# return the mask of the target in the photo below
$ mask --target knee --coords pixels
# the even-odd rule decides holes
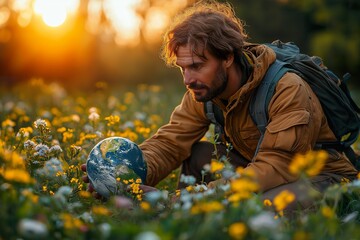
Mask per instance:
[[[192,146],[191,153],[190,157],[184,162],[192,169],[196,169],[200,171],[202,170],[205,164],[210,163],[214,149],[214,145],[209,142],[205,142],[201,141],[196,143]]]

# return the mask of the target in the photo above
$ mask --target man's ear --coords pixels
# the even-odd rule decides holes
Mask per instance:
[[[230,55],[226,58],[228,59],[225,59],[223,63],[225,68],[229,68],[232,64],[234,60],[234,54],[228,54]]]

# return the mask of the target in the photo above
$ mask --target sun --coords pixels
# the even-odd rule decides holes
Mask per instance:
[[[74,11],[74,8],[76,8],[78,4],[78,0],[51,0],[53,1],[45,0],[35,0],[34,5],[34,12],[42,17],[43,20],[46,25],[52,27],[57,27],[63,24],[66,20],[68,16],[69,12]]]

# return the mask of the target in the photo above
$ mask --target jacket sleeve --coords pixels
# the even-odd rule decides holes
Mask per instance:
[[[174,170],[181,165],[182,161],[190,156],[190,153],[192,145],[203,137],[207,131],[209,126],[209,121],[205,116],[203,103],[194,102],[190,93],[186,92],[180,105],[175,108],[170,118],[169,123],[161,127],[156,134],[139,145],[143,153],[148,169],[146,183],[148,185],[154,186]]]
[[[254,158],[254,160],[248,167],[253,169],[256,173],[262,190],[264,191],[283,184],[295,181],[297,177],[293,175],[289,172],[289,166],[296,152],[297,153],[304,153],[312,149],[319,136],[324,116],[320,103],[315,95],[307,83],[294,73],[287,73],[279,82],[276,88],[276,91],[269,105],[269,122],[266,129],[263,140],[260,146],[258,154]]]

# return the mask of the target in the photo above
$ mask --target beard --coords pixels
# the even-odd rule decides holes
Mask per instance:
[[[228,83],[228,77],[225,70],[219,65],[215,76],[210,83],[211,83],[211,87],[204,84],[195,82],[191,84],[187,87],[191,92],[194,100],[198,102],[206,102],[211,100],[222,93],[225,90]],[[196,90],[200,90],[202,91],[200,92]],[[200,93],[205,92],[206,93],[202,94]]]

